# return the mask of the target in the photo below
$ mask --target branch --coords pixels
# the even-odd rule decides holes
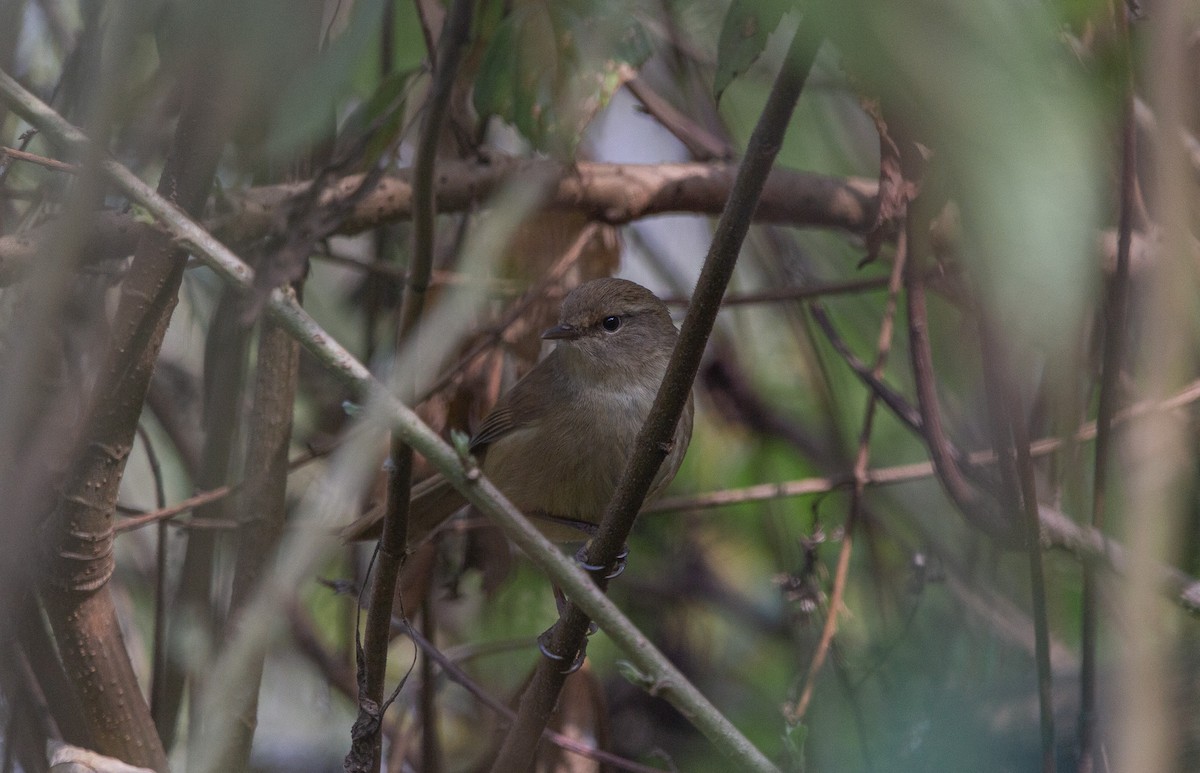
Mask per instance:
[[[434,193],[438,213],[467,212],[483,206],[509,182],[530,175],[539,180],[550,180],[546,206],[553,209],[579,211],[597,221],[620,225],[657,214],[682,213],[718,215],[729,195],[737,169],[733,162],[653,164],[646,165],[581,162],[569,167],[552,160],[495,156],[477,160],[440,160]],[[759,221],[804,227],[828,227],[863,234],[874,220],[877,181],[860,178],[842,178],[777,168],[770,173],[754,218]],[[311,181],[251,188],[231,198],[233,210],[206,220],[206,228],[230,244],[255,243],[280,228],[295,199],[310,191]],[[413,217],[412,168],[383,178],[357,201],[333,233],[352,234]],[[88,260],[128,255],[142,232],[152,228],[130,214],[100,213],[96,231],[87,237],[97,253]],[[41,243],[55,233],[56,226],[49,224],[30,233],[0,237],[0,288],[15,282],[38,257]],[[339,208],[359,191],[363,175],[351,175],[329,183],[315,206]]]
[[[287,507],[288,449],[292,433],[294,405],[298,379],[299,347],[275,322],[269,320],[263,323],[258,345],[255,374],[253,408],[250,416],[244,478],[247,482],[237,513],[240,527],[229,612],[235,626],[244,624],[247,608],[277,548],[283,531]],[[257,658],[247,664],[247,674],[238,684],[242,692],[238,700],[240,715],[233,736],[222,744],[226,756],[223,763],[227,770],[247,769],[257,723],[258,696],[262,680],[263,658]]]
[[[478,160],[447,160],[438,164],[436,203],[438,212],[460,212],[479,208],[509,181],[529,176],[551,180],[547,203],[548,208],[581,211],[593,220],[618,225],[649,216],[669,213],[720,214],[733,187],[738,168],[735,162],[644,164],[581,162],[568,166],[552,160],[493,156]],[[877,181],[857,178],[842,178],[778,168],[769,173],[755,217],[756,221],[836,228],[863,233],[873,222]],[[340,233],[354,233],[389,222],[413,217],[412,169],[385,178],[355,206]],[[304,188],[299,183],[250,189],[235,199],[237,209],[214,230],[233,241],[259,236],[270,229],[276,209]],[[356,188],[362,175],[353,175],[336,182],[320,201],[324,205],[343,198]]]
[[[203,443],[200,466],[194,479],[200,489],[209,490],[232,485],[231,459],[236,456],[243,418],[251,329],[238,319],[238,310],[243,304],[243,295],[229,287],[222,287],[212,322],[205,335],[202,415]],[[183,629],[203,642],[205,651],[215,651],[219,640],[219,620],[213,600],[218,540],[214,532],[188,532],[170,615],[168,639],[175,640]],[[174,746],[187,683],[196,690],[205,678],[205,670],[189,668],[189,658],[181,648],[170,646],[160,695],[162,700],[154,704],[154,719],[167,748]],[[191,523],[198,525],[214,522],[232,522],[232,504],[215,499],[196,507]],[[203,717],[192,711],[188,716],[189,740],[198,739]]]
[[[466,212],[481,207],[507,183],[529,173],[551,181],[545,205],[551,209],[582,211],[590,220],[619,225],[663,213],[718,215],[733,183],[736,166],[731,162],[650,164],[645,165],[580,162],[569,168],[555,161],[494,156],[479,160],[440,160],[435,194],[438,213]],[[878,181],[861,178],[841,178],[775,167],[770,174],[754,216],[755,222],[801,227],[833,228],[865,235],[876,220]],[[253,243],[274,232],[285,219],[294,199],[307,193],[310,182],[254,187],[231,197],[233,211],[209,217],[204,226],[228,243]],[[352,234],[413,217],[412,169],[382,178],[372,190],[366,192],[332,233]],[[126,213],[101,212],[89,237],[89,262],[128,256],[143,231],[155,228]],[[45,242],[58,227],[52,222],[26,233],[0,236],[0,288],[17,281],[38,258]],[[331,183],[316,205],[337,207],[359,191],[363,176],[352,175]],[[1143,235],[1134,233],[1132,251],[1134,268],[1149,261],[1155,245]],[[1115,263],[1117,235],[1109,230],[1098,235],[1098,249],[1108,268]]]
[[[910,345],[910,358],[920,415],[920,432],[926,443],[943,488],[967,521],[987,534],[1003,541],[1010,541],[1015,533],[1014,526],[991,498],[964,477],[955,450],[943,429],[934,373],[925,302],[924,278],[918,254],[912,254],[907,262],[904,282],[908,293],[908,326]],[[914,244],[913,219],[911,212],[906,226],[910,244]]]
[[[0,145],[0,162],[7,158],[38,165],[51,170],[63,172],[74,175],[79,174],[79,167],[74,165],[28,152]]]
[[[704,161],[715,159],[727,160],[735,155],[733,148],[721,138],[714,135],[690,117],[683,113],[655,91],[640,77],[635,77],[624,85],[641,102],[645,111],[652,116],[687,148],[693,159]]]
[[[413,626],[403,622],[403,630],[428,659],[437,663],[447,678],[462,687],[486,707],[510,723],[516,720],[516,712],[488,693],[467,674],[451,657],[439,650]],[[661,769],[648,767],[598,748],[593,747],[567,735],[548,728],[543,731],[543,737],[563,750],[603,763],[616,769],[630,771],[634,773],[662,773]]]

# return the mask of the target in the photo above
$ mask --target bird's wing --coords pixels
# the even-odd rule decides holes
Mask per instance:
[[[517,428],[514,413],[511,407],[497,405],[487,416],[470,442],[469,450],[473,453],[481,452],[490,444]]]
[[[411,502],[409,510],[408,541],[413,545],[419,543],[452,514],[467,504],[466,499],[440,473],[413,484],[411,490]],[[380,501],[362,516],[341,529],[339,533],[344,542],[350,542],[377,539],[381,536],[383,523],[386,513],[386,501]]]
[[[486,417],[471,440],[469,449],[472,453],[481,454],[491,444],[511,433],[535,423],[542,417],[543,407],[562,386],[554,375],[556,371],[550,364],[555,355],[553,351],[549,356],[540,362],[505,394]]]

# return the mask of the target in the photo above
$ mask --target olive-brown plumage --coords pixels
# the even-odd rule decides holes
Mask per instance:
[[[470,450],[480,459],[483,472],[523,512],[536,519],[549,538],[564,541],[583,539],[587,533],[564,523],[597,524],[618,484],[639,430],[648,415],[678,335],[665,304],[646,288],[624,279],[605,278],[582,284],[564,299],[558,324],[543,333],[543,338],[557,341],[556,348],[501,398],[471,440]],[[409,530],[410,542],[417,542],[467,501],[439,475],[414,487]],[[670,450],[659,471],[647,498],[657,495],[675,475],[687,449],[692,429],[693,406],[690,397]],[[361,520],[347,530],[350,538],[369,536]]]

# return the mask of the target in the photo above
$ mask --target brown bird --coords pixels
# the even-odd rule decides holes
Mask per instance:
[[[606,278],[584,283],[569,294],[563,303],[558,324],[544,332],[542,338],[557,341],[555,349],[503,395],[472,438],[469,450],[480,462],[483,473],[553,541],[584,540],[599,521],[614,492],[662,380],[678,334],[664,303],[646,288],[624,279]],[[414,486],[410,510],[409,542],[416,544],[468,502],[442,476],[436,475]],[[647,498],[655,497],[673,479],[684,457],[692,433],[693,403],[690,396],[667,456],[657,474]],[[377,538],[383,509],[350,524],[342,534],[347,539]]]

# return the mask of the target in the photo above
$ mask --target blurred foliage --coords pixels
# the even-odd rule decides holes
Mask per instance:
[[[536,149],[569,159],[585,127],[651,53],[650,40],[633,12],[637,5],[625,2],[600,3],[589,0],[566,0],[559,2],[531,0],[514,4],[513,10],[493,30],[474,87],[474,106],[482,118],[495,115],[514,125]]]
[[[864,104],[878,104],[887,133],[923,171],[913,242],[932,277],[927,325],[947,435],[969,452],[994,447],[979,329],[984,317],[999,330],[1032,438],[1062,438],[1095,417],[1106,270],[1095,243],[1115,227],[1122,92],[1128,78],[1147,99],[1157,76],[1143,66],[1153,41],[1135,24],[1131,74],[1100,0],[851,2],[481,0],[440,161],[475,160],[519,148],[568,163],[621,156],[620,131],[648,120],[615,96],[633,77],[736,152],[745,146],[796,26],[818,24],[828,37],[795,113],[778,165],[835,176],[878,178],[881,140]],[[852,498],[848,484],[870,391],[813,321],[808,301],[792,300],[726,308],[709,355],[741,380],[755,406],[699,377],[695,439],[668,496],[698,495],[772,483],[829,479],[824,493],[643,515],[632,541],[628,570],[610,589],[621,608],[753,742],[790,771],[1026,771],[1039,765],[1037,682],[1027,557],[996,544],[966,522],[932,475],[865,489],[842,609],[830,610],[830,593]],[[0,40],[0,67],[101,139],[117,159],[154,181],[167,156],[192,48],[206,45],[218,20],[235,29],[228,62],[240,85],[219,107],[235,125],[209,206],[210,223],[229,213],[243,189],[271,180],[283,162],[305,152],[348,173],[382,166],[395,173],[409,166],[431,73],[424,29],[444,6],[376,0],[324,4],[319,56],[304,57],[289,2],[138,2],[100,8],[83,0],[8,0],[22,7],[16,40]],[[470,430],[500,391],[526,370],[566,286],[611,270],[610,256],[622,247],[620,273],[668,288],[693,286],[703,257],[644,246],[653,221],[604,228],[608,251],[583,259],[512,327],[493,336],[490,327],[527,287],[508,280],[543,276],[587,224],[533,225],[518,254],[489,241],[485,215],[512,203],[505,192],[440,215],[432,308],[446,310],[466,286],[486,300],[430,335],[444,352],[391,361],[400,275],[410,258],[407,224],[391,222],[319,243],[303,291],[305,308],[345,347],[383,372],[483,352],[420,408],[438,430]],[[545,579],[520,555],[499,557],[485,527],[468,522],[408,586],[429,592],[438,648],[461,656],[464,670],[501,701],[516,693],[538,654],[532,639],[555,618],[554,600]],[[281,634],[263,695],[256,769],[340,769],[355,708],[331,677]],[[591,641],[587,673],[607,698],[609,728],[591,730],[616,753],[669,770],[725,770],[710,746],[678,713],[644,689],[602,633]],[[743,251],[731,293],[744,293],[888,276],[895,240],[867,266],[864,236],[782,225],[756,225]],[[1065,551],[1045,551],[1059,769],[1073,770],[1077,757],[1081,595],[1078,560]],[[363,582],[370,551],[341,548],[331,537],[319,570],[294,596],[333,662],[352,669],[355,588]],[[293,508],[326,484],[327,452],[354,426],[342,386],[304,359],[291,456],[315,449],[321,458],[293,472],[288,496]],[[203,401],[204,349],[219,295],[213,273],[197,267],[188,274],[161,359],[187,383],[164,392],[181,416]],[[5,160],[0,200],[3,236],[32,231],[60,214],[127,209],[123,201],[91,195],[83,209],[64,194],[78,189],[55,171]],[[117,538],[129,646],[144,677],[154,636],[155,534],[147,528]],[[501,723],[464,690],[441,676],[436,682],[447,770],[477,770]],[[1117,678],[1127,630],[1116,602],[1122,580],[1107,578],[1099,648],[1102,737],[1108,750],[1126,717]],[[1086,522],[1095,448],[1086,443],[1036,462],[1040,500]],[[887,292],[876,288],[819,300],[849,349],[868,364],[875,358]],[[162,462],[168,503],[192,496],[196,476],[180,446],[203,441],[193,416],[178,431],[149,406],[143,419]],[[1165,770],[1197,767],[1197,661],[1171,660],[1179,693],[1163,697],[1180,733]],[[872,470],[929,460],[925,442],[882,406],[869,441]],[[1180,414],[1191,439],[1181,537],[1161,562],[1200,573],[1193,413]],[[799,695],[825,620],[836,612],[839,628],[803,722],[789,723],[781,709]],[[904,294],[883,380],[915,404]],[[393,748],[414,749],[420,709],[416,676],[409,676],[388,726]],[[122,505],[152,510],[154,481],[141,447],[124,473]],[[1119,468],[1111,477],[1110,534],[1127,537],[1134,512],[1121,499],[1132,484]],[[223,616],[235,535],[220,532],[214,609]],[[1163,634],[1182,651],[1196,642],[1195,621],[1169,608]],[[389,687],[409,675],[413,646],[399,635],[391,650]],[[173,589],[187,529],[166,528],[167,584]],[[1150,315],[1148,283],[1140,283],[1128,336],[1135,349]],[[71,285],[88,303],[103,307],[120,271],[105,285]],[[83,340],[88,326],[64,303],[63,338]],[[73,374],[95,367],[83,345],[62,348]],[[950,250],[935,244],[933,221],[955,211]],[[685,151],[645,134],[646,153],[677,161]],[[4,146],[17,147],[24,123],[0,111]],[[1194,304],[1178,321],[1178,335],[1193,345],[1200,311]],[[482,268],[460,260],[472,238],[496,263]],[[321,727],[296,739],[279,726],[300,715]],[[359,463],[367,479],[383,468],[381,448]],[[1138,151],[1143,188],[1154,190],[1148,150]],[[532,198],[543,181],[531,177],[510,183]],[[54,157],[54,147],[35,136],[27,150]],[[229,245],[253,258],[264,247],[257,243]],[[312,685],[303,701],[280,686]],[[197,651],[191,664],[201,675],[211,663]],[[5,312],[21,287],[0,290]],[[346,583],[340,595],[317,579]],[[1139,395],[1125,382],[1123,405]],[[0,718],[14,713],[6,693]]]

